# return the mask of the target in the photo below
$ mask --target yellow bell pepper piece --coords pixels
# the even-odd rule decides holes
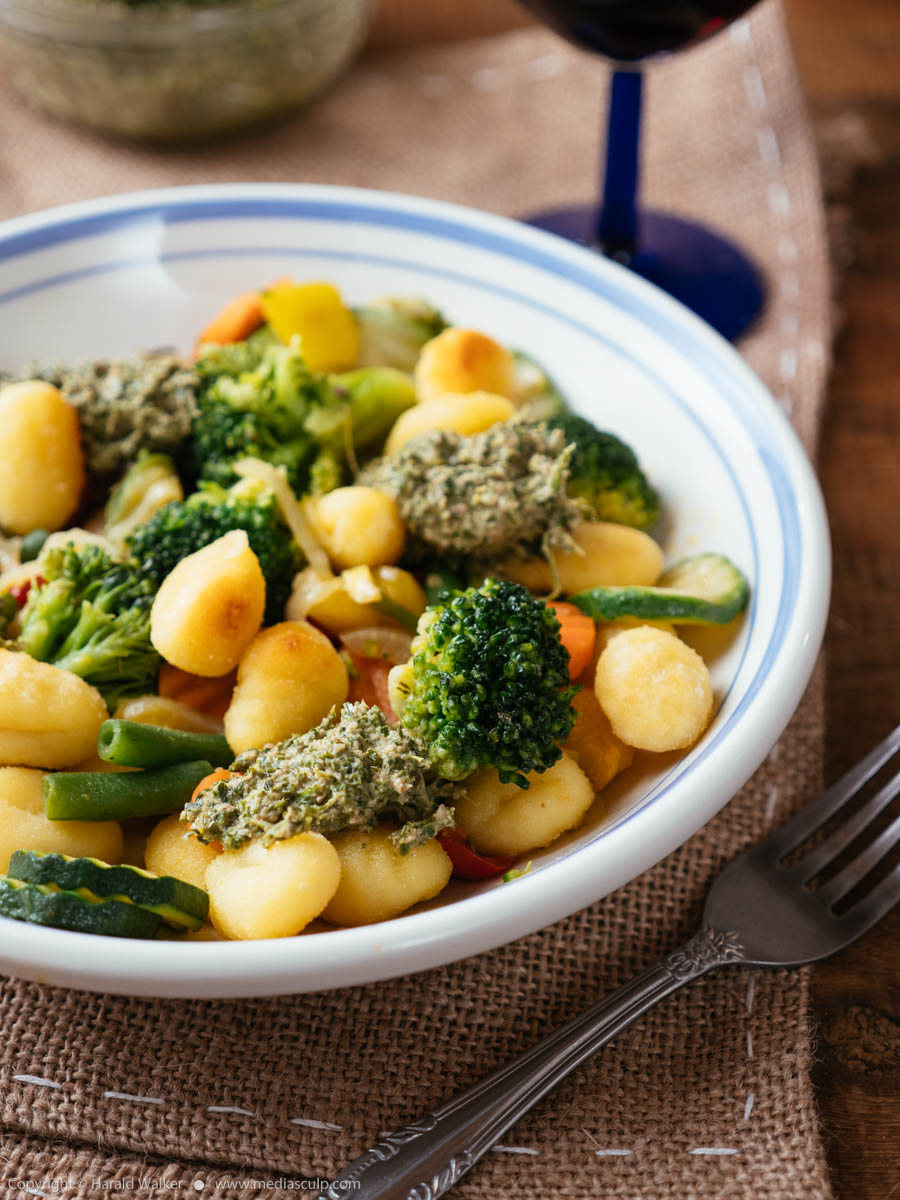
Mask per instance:
[[[360,346],[359,332],[352,312],[344,305],[340,293],[333,285],[323,282],[311,282],[303,284],[290,283],[273,287],[262,294],[261,303],[264,317],[280,340],[287,344],[293,336],[300,335],[302,353],[308,368],[318,371],[338,371],[350,368],[358,357]]]

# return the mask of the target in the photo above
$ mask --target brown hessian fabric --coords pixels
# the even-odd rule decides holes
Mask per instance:
[[[643,876],[583,912],[499,950],[406,979],[338,992],[242,1002],[157,1001],[82,994],[11,980],[0,981],[0,1181],[10,1188],[89,1195],[104,1190],[263,1188],[333,1172],[385,1130],[401,1125],[490,1070],[670,948],[693,929],[710,879],[726,861],[815,794],[821,783],[822,679],[819,671],[790,727],[749,785],[699,834]],[[11,94],[0,95],[0,212],[10,215],[73,199],[153,185],[240,179],[327,181],[405,190],[512,214],[593,196],[607,73],[603,65],[537,28],[464,43],[369,55],[310,112],[232,143],[180,151],[112,145],[33,113]],[[763,1198],[825,1200],[830,1196],[808,1071],[811,1053],[805,973],[725,970],[670,998],[590,1062],[518,1125],[453,1194],[465,1197]],[[810,453],[818,430],[829,343],[826,244],[815,153],[779,9],[770,1],[707,46],[653,67],[648,78],[644,187],[646,202],[704,219],[750,249],[766,272],[770,299],[763,321],[741,347],[790,416]]]

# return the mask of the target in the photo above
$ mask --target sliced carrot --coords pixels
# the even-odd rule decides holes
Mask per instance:
[[[202,331],[197,339],[197,346],[209,343],[224,345],[244,340],[264,323],[260,292],[254,291],[240,294],[227,303]]]
[[[195,350],[205,343],[224,345],[244,340],[257,330],[264,322],[262,295],[264,291],[287,285],[293,282],[290,276],[280,276],[263,289],[243,293],[230,300],[206,326],[196,340]]]
[[[594,621],[574,605],[566,602],[554,601],[549,605],[554,611],[560,623],[560,640],[569,653],[570,659],[569,669],[570,679],[575,680],[580,676],[590,662],[594,649],[596,637],[596,627]]]
[[[193,792],[191,798],[192,801],[196,799],[199,793],[219,782],[231,778],[236,773],[224,768],[217,768],[198,783]]]
[[[219,677],[204,677],[191,674],[169,664],[164,664],[160,672],[158,688],[160,696],[179,701],[210,716],[221,719],[229,707],[236,680],[236,670]]]

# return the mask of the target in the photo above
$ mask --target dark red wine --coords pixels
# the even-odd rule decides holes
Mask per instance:
[[[678,50],[712,35],[752,7],[754,0],[520,0],[543,22],[575,45],[617,61],[628,62],[640,60],[661,53]]]

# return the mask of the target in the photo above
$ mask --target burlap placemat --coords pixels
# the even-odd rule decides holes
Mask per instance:
[[[708,882],[723,863],[816,792],[821,783],[822,691],[819,674],[788,731],[757,776],[703,832],[631,885],[569,919],[495,952],[404,980],[319,995],[244,1002],[162,1002],[78,994],[10,980],[0,984],[0,1183],[47,1192],[188,1187],[269,1186],[280,1177],[328,1175],[385,1130],[397,1127],[477,1078],[676,944],[697,922]],[[538,29],[473,42],[370,56],[309,114],[229,145],[171,152],[111,145],[33,114],[13,95],[0,95],[0,209],[4,216],[75,198],[152,185],[230,179],[313,180],[398,188],[513,213],[593,196],[606,75],[603,67]],[[825,1200],[830,1195],[808,1073],[810,1057],[806,974],[724,971],[669,999],[578,1073],[506,1137],[454,1194],[465,1196],[777,1197]],[[772,296],[764,321],[742,347],[788,411],[810,452],[818,429],[829,336],[825,237],[814,150],[778,7],[769,3],[706,47],[654,68],[648,89],[646,200],[709,221],[750,247],[766,271]]]

